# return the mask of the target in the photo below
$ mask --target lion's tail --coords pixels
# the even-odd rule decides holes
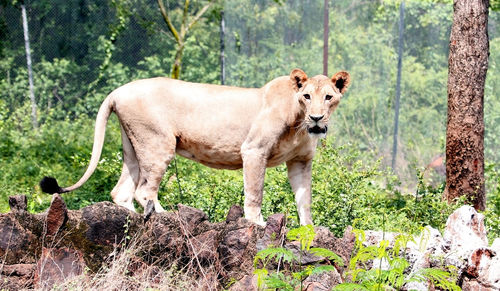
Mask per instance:
[[[90,161],[87,170],[77,183],[69,187],[61,188],[54,177],[44,177],[40,182],[40,187],[43,192],[52,194],[57,193],[63,193],[75,190],[83,185],[88,180],[95,170],[98,164],[101,154],[104,142],[107,121],[113,110],[113,109],[109,95],[102,104],[98,112],[95,125],[95,133],[93,147]]]

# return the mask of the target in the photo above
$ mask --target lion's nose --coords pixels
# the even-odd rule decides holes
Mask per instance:
[[[309,115],[310,119],[316,122],[320,121],[324,116],[325,115]]]

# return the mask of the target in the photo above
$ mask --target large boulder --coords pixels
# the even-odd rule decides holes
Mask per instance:
[[[180,267],[186,264],[191,264],[192,276],[213,282],[213,286],[226,286],[230,281],[242,280],[238,286],[254,285],[253,266],[253,259],[257,251],[272,246],[287,245],[286,238],[285,216],[281,214],[270,215],[265,228],[245,220],[240,206],[233,206],[229,212],[226,221],[212,224],[205,213],[189,206],[179,205],[177,211],[154,213],[148,217],[144,217],[125,208],[109,202],[100,202],[78,210],[68,210],[61,196],[55,194],[48,210],[40,214],[32,214],[26,211],[26,200],[23,195],[10,198],[11,213],[0,214],[0,253],[5,265],[2,270],[2,275],[8,274],[13,278],[9,284],[1,287],[8,290],[16,290],[20,288],[31,288],[50,289],[53,284],[58,284],[72,277],[82,275],[84,269],[94,273],[112,261],[122,248],[132,245],[138,249],[129,268],[131,273],[136,273],[147,268],[150,264],[167,267],[174,264]],[[347,261],[354,244],[353,237],[337,239],[326,228],[317,228],[318,235],[313,245],[344,251],[343,255]],[[333,276],[326,276],[328,283],[323,286],[331,286]],[[318,263],[325,258],[315,258],[308,263]],[[310,281],[316,285],[324,283]]]

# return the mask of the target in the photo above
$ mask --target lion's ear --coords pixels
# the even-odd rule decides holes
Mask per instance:
[[[290,79],[291,79],[295,90],[297,91],[301,88],[302,88],[304,84],[307,80],[307,76],[305,72],[300,69],[294,69],[290,74]]]
[[[340,93],[343,94],[347,91],[347,89],[350,84],[350,76],[348,72],[344,71],[341,71],[334,74],[331,79],[335,87],[338,88]]]

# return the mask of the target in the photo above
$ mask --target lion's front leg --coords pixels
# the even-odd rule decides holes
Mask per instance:
[[[312,224],[311,206],[312,202],[311,195],[311,173],[312,160],[306,161],[287,161],[288,175],[289,181],[291,185],[292,189],[295,194],[295,198],[300,221],[300,224],[303,225]]]
[[[266,226],[261,213],[264,180],[267,161],[265,155],[258,150],[246,150],[243,154],[244,190],[245,194],[244,207],[245,218],[259,225]]]

